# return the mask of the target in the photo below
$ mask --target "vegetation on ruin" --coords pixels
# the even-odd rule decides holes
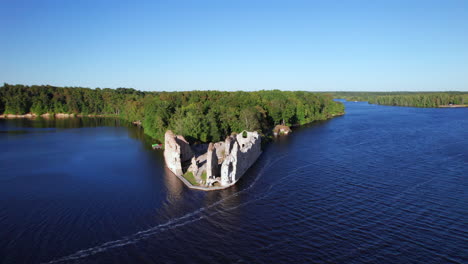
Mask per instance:
[[[196,186],[198,185],[198,183],[195,178],[192,172],[189,171],[184,174],[183,173],[183,177],[193,185]]]

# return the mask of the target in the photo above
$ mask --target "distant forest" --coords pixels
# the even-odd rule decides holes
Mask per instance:
[[[247,92],[195,91],[185,92],[145,92],[127,88],[109,89],[93,89],[77,87],[31,86],[4,84],[0,89],[0,113],[7,114],[20,114],[33,113],[37,115],[60,113],[91,115],[102,115],[118,117],[130,121],[140,120],[146,134],[162,142],[166,129],[171,129],[177,134],[183,135],[192,142],[202,142],[219,141],[233,132],[239,132],[243,130],[256,130],[264,134],[270,134],[273,127],[283,122],[287,125],[302,125],[318,120],[323,120],[345,112],[343,104],[333,101],[332,95],[307,92],[280,91],[278,90]]]
[[[335,98],[345,99],[349,101],[367,101],[370,103],[375,104],[397,106],[426,107],[438,107],[442,105],[468,105],[468,92],[332,92],[331,95]]]

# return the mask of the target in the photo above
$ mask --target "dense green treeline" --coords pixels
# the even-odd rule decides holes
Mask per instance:
[[[448,105],[452,104],[457,105],[461,105],[468,104],[468,92],[334,92],[330,94],[335,98],[341,98],[350,101],[367,101],[370,103],[375,104],[397,106],[428,107],[438,107],[442,105]]]
[[[161,141],[166,130],[171,129],[178,134],[182,134],[190,140],[205,142],[222,140],[226,135],[244,130],[256,130],[268,135],[275,125],[283,122],[288,125],[305,124],[318,120],[322,120],[344,112],[344,107],[341,103],[333,101],[330,95],[305,92],[280,91],[234,92],[206,91],[174,92],[143,92],[132,89],[121,88],[115,89],[94,89],[74,87],[30,86],[4,84],[0,89],[0,113],[11,114],[23,114],[31,112],[38,115],[46,113],[62,113],[108,115],[122,118],[129,121],[141,120],[146,134]]]
[[[145,96],[145,93],[133,89],[119,88],[115,90],[111,89],[95,89],[67,87],[63,88],[50,86],[29,86],[4,84],[0,89],[0,113],[11,114],[24,114],[30,112],[39,115],[46,113],[102,114],[117,115],[121,114],[122,109],[130,107],[132,103],[139,100]]]

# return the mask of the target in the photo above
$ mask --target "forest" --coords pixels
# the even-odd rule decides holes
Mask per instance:
[[[468,92],[333,92],[329,94],[336,98],[345,99],[349,101],[367,101],[372,104],[388,105],[393,106],[429,107],[438,107],[446,105],[468,105]]]
[[[103,89],[98,88],[94,89],[78,87],[58,87],[46,85],[32,86],[4,84],[0,89],[0,113],[7,114],[20,114],[33,113],[37,115],[62,113],[92,115],[101,115],[120,118],[130,121],[140,120],[146,134],[162,142],[165,130],[170,129],[177,134],[183,135],[191,142],[207,142],[223,140],[227,135],[244,130],[255,130],[268,136],[275,125],[283,123],[287,125],[302,125],[318,120],[322,120],[344,113],[344,105],[334,101],[331,95],[299,91],[266,90],[251,92],[194,91],[180,92],[153,92],[139,91],[131,88]]]

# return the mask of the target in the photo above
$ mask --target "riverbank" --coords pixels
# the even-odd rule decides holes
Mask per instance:
[[[405,105],[386,104],[382,104],[375,102],[371,102],[363,100],[364,101],[358,100],[355,100],[347,102],[366,102],[369,104],[387,106],[392,106],[407,107],[426,108],[463,108],[468,107],[468,105],[466,104],[450,104],[434,106],[423,106]],[[336,116],[334,115],[333,115],[331,116]]]
[[[452,104],[450,105],[439,105],[439,108],[459,108],[468,107],[468,105]]]
[[[65,118],[84,117],[117,117],[114,115],[107,115],[87,114],[77,114],[59,113],[53,114],[47,113],[40,115],[39,115],[32,113],[29,113],[21,115],[13,114],[1,114],[0,117],[2,119],[6,119],[25,118],[32,119],[40,117],[43,118]]]

